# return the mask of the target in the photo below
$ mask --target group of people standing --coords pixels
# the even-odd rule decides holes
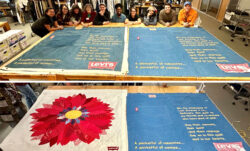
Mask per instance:
[[[99,12],[94,11],[92,4],[86,4],[81,11],[80,7],[76,4],[72,6],[71,11],[66,5],[62,5],[58,13],[56,15],[53,8],[49,8],[45,11],[45,15],[36,21],[32,26],[32,31],[39,36],[42,37],[52,31],[58,30],[62,30],[66,26],[74,26],[81,25],[87,27],[93,25],[106,25],[111,22],[118,23],[124,23],[130,25],[142,24],[141,18],[137,14],[135,7],[130,8],[130,12],[127,18],[122,12],[122,5],[118,3],[115,6],[116,13],[111,17],[109,12],[105,4],[101,3],[99,6]],[[185,27],[193,26],[199,14],[191,7],[191,2],[188,1],[184,3],[184,8],[180,11],[178,15],[178,19],[179,23]],[[160,11],[159,16],[159,22],[163,25],[167,27],[171,26],[177,23],[177,14],[172,8],[171,4],[165,4],[164,9]],[[150,6],[147,11],[147,15],[144,17],[143,21],[145,25],[156,25],[158,20],[157,14],[157,10],[154,6]]]

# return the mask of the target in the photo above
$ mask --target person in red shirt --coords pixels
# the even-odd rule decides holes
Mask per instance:
[[[86,4],[84,7],[81,20],[81,24],[86,27],[87,27],[93,24],[93,22],[96,16],[96,13],[93,9],[92,5],[90,4]]]

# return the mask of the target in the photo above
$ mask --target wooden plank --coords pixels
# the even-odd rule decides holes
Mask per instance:
[[[5,32],[11,29],[9,24],[7,23],[9,22],[0,22],[0,27],[4,27],[2,28],[6,31]]]
[[[201,0],[193,0],[192,3],[192,7],[198,10],[200,10],[200,8]]]
[[[7,11],[5,11],[11,8],[9,7],[0,7],[0,11],[2,11],[5,16],[7,15]]]
[[[226,12],[227,7],[229,4],[230,0],[222,0],[219,10],[217,17],[217,20],[221,22],[222,22]]]
[[[155,77],[133,76],[124,76],[118,75],[120,76],[114,75],[98,75],[94,76],[90,75],[66,75],[46,74],[41,74],[35,75],[25,74],[5,73],[0,73],[0,80],[18,79],[37,80],[59,81],[75,80],[94,81],[250,81],[250,77],[161,77],[163,76]]]
[[[50,86],[46,89],[51,90],[60,90],[81,89],[124,89],[128,90],[128,93],[198,93],[195,86],[170,86],[166,87],[162,86]]]
[[[10,9],[10,7],[0,7],[0,10],[6,9]]]

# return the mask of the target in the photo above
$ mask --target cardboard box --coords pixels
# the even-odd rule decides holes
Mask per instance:
[[[26,39],[25,37],[25,39],[20,41],[19,44],[21,49],[23,50],[27,48],[28,47],[28,43]]]
[[[1,63],[5,62],[13,56],[13,54],[9,47],[5,47],[7,48],[1,50],[0,53],[0,61]]]
[[[21,30],[10,30],[1,35],[3,39],[4,37],[7,41],[10,47],[11,46],[12,46],[16,44],[21,40],[26,38],[26,37],[23,31]]]
[[[18,39],[17,35],[10,35],[7,40],[8,43],[10,47],[17,44],[19,40]]]
[[[8,46],[8,43],[6,38],[2,38],[0,35],[0,49],[2,49]]]
[[[16,35],[18,39],[18,41],[20,41],[26,38],[26,36],[24,32],[25,31],[19,30],[10,30],[5,33],[9,36],[11,36]]]
[[[21,51],[21,47],[20,47],[19,43],[16,44],[10,47],[10,49],[13,55],[14,55]]]

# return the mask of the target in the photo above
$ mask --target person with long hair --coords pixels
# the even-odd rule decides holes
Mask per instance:
[[[75,26],[79,25],[81,23],[81,19],[82,15],[80,7],[76,4],[72,6],[71,12],[71,16],[70,20],[73,24]]]
[[[144,17],[144,23],[146,26],[151,25],[156,25],[157,23],[157,11],[155,7],[151,6],[152,7],[149,7],[147,11],[148,11],[147,16]]]
[[[57,16],[57,21],[59,25],[65,25],[72,26],[73,24],[70,20],[70,15],[69,10],[67,5],[63,4],[64,5],[61,5],[59,12],[58,11],[56,18]]]
[[[92,5],[90,4],[86,4],[84,7],[81,20],[81,24],[86,27],[87,27],[93,24],[93,22],[96,16],[96,13],[93,9]]]
[[[141,24],[141,20],[136,13],[136,9],[133,7],[130,8],[130,13],[128,18],[125,20],[125,24],[132,25],[134,25]]]
[[[34,22],[31,28],[34,33],[41,37],[43,37],[49,33],[49,32],[58,30],[62,30],[63,28],[63,26],[58,25],[58,24],[57,20],[55,16],[55,12],[53,8],[47,8],[45,12],[45,15],[39,19]]]

